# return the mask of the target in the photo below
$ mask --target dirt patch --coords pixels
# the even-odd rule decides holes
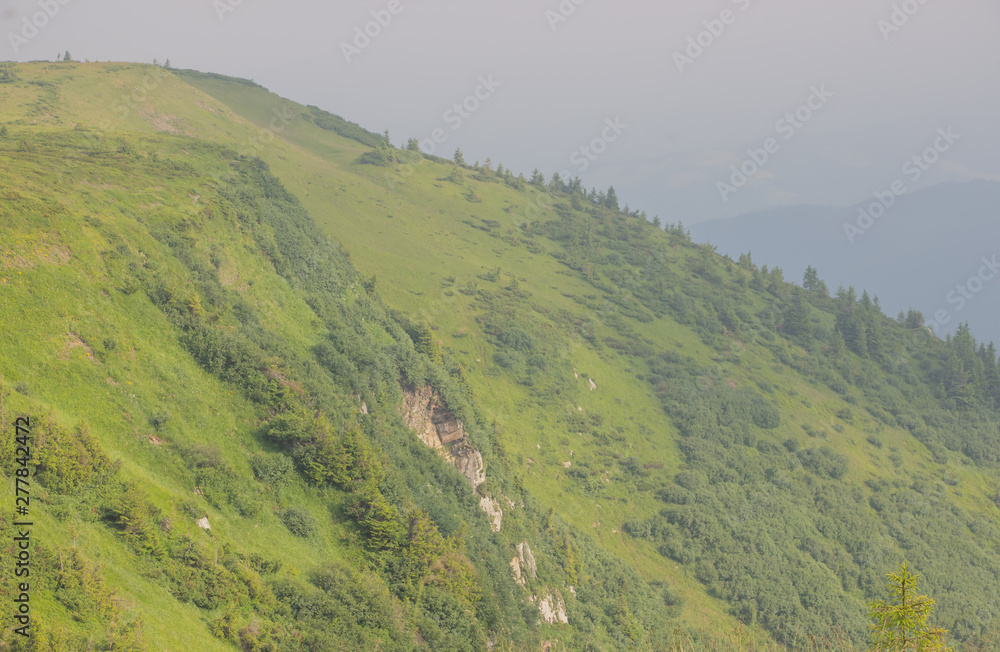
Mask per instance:
[[[167,443],[166,441],[162,439],[151,433],[147,435],[148,442],[155,446],[161,446]]]
[[[40,264],[65,265],[73,258],[72,251],[65,245],[58,243],[58,237],[47,233],[43,233],[32,237],[26,242],[18,242],[12,247],[0,245],[0,269],[30,270],[36,267]]]
[[[180,117],[160,112],[151,109],[147,109],[140,112],[141,118],[160,132],[165,132],[176,135],[183,133]]]
[[[67,360],[71,358],[73,349],[81,348],[88,359],[95,364],[101,364],[94,355],[93,351],[82,339],[76,332],[70,332],[67,338],[67,341],[60,356],[61,359]]]
[[[200,108],[205,110],[214,115],[218,115],[218,111],[214,108],[204,104],[197,100],[194,100],[194,104]]]
[[[225,287],[229,287],[235,284],[238,279],[238,273],[235,267],[225,263],[219,271],[218,276],[220,284]]]

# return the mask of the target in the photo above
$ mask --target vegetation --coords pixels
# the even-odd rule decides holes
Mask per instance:
[[[919,314],[885,317],[877,300],[848,287],[831,294],[813,269],[798,287],[746,255],[735,262],[691,241],[680,222],[659,228],[640,211],[621,209],[615,189],[585,191],[578,180],[517,175],[509,169],[421,155],[325,112],[278,99],[252,82],[185,70],[73,63],[19,65],[0,103],[0,288],[0,421],[31,415],[35,442],[37,585],[32,588],[38,628],[30,647],[4,629],[0,650],[124,649],[133,650],[542,649],[862,649],[871,634],[869,611],[896,637],[930,632],[907,566],[888,602],[877,603],[886,573],[907,558],[940,604],[935,616],[957,649],[990,650],[1000,623],[995,591],[1000,568],[1000,389],[996,351],[964,328],[944,342],[923,331]],[[406,424],[418,396],[428,396],[462,424],[461,441],[447,442],[448,456],[427,446]],[[474,487],[459,457],[482,462],[486,480]],[[3,438],[0,459],[13,460],[12,438]],[[7,550],[12,522],[0,515]]]
[[[909,572],[908,564],[904,561],[899,565],[899,570],[888,575],[889,583],[887,587],[891,601],[876,600],[869,604],[871,618],[875,620],[871,640],[874,650],[899,651],[899,652],[945,650],[944,638],[947,631],[939,628],[933,628],[928,625],[927,621],[935,606],[935,601],[927,596],[919,595],[918,582],[920,577]]]

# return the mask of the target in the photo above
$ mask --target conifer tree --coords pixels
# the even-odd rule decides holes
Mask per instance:
[[[898,572],[889,573],[887,588],[890,597],[888,601],[878,600],[869,603],[869,617],[875,621],[872,625],[871,643],[873,652],[945,652],[951,649],[946,647],[944,638],[947,630],[930,626],[927,621],[936,606],[933,599],[919,593],[918,584],[919,576],[909,572],[908,564],[905,560],[900,564]]]
[[[604,197],[604,205],[608,208],[614,210],[619,210],[619,203],[617,195],[614,186],[610,186],[607,192]]]

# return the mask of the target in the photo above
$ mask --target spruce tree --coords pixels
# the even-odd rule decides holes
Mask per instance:
[[[918,582],[920,577],[909,572],[908,564],[905,560],[900,564],[898,572],[888,574],[889,582],[886,587],[890,597],[888,601],[878,600],[869,603],[869,617],[874,620],[871,636],[872,650],[879,652],[946,652],[945,637],[947,630],[930,626],[927,621],[936,604],[933,599],[919,593]]]
[[[795,337],[806,335],[808,333],[810,324],[809,318],[808,305],[803,299],[800,292],[796,292],[791,304],[785,312],[782,328],[786,334]]]
[[[802,287],[807,290],[813,291],[817,289],[819,282],[819,278],[816,269],[811,266],[808,266],[804,274]]]
[[[614,186],[610,186],[604,198],[604,205],[608,208],[614,210],[619,210],[619,203],[617,195]]]

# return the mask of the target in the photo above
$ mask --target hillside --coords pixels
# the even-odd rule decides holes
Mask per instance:
[[[861,211],[879,213],[869,202],[857,207],[796,206],[701,223],[690,227],[696,239],[717,245],[719,252],[735,257],[750,251],[756,263],[782,267],[788,275],[798,280],[809,265],[818,270],[832,287],[852,285],[879,295],[888,314],[912,308],[924,312],[929,326],[942,338],[966,322],[984,339],[1000,339],[1000,303],[993,282],[996,271],[988,267],[983,272],[984,284],[968,280],[979,275],[985,259],[992,262],[998,252],[994,245],[1000,235],[993,208],[1000,204],[1000,184],[990,181],[941,184],[898,197],[877,220],[866,220]],[[940,322],[934,318],[937,311],[944,311]]]
[[[945,342],[927,335],[915,313],[899,324],[866,295],[830,296],[817,282],[800,289],[748,260],[722,257],[674,224],[663,230],[572,183],[539,181],[399,150],[340,117],[283,99],[246,80],[135,64],[23,64],[0,88],[0,384],[3,471],[13,492],[15,416],[30,416],[32,437],[32,612],[36,635],[30,646],[6,628],[0,649],[230,650],[478,649],[759,649],[768,644],[811,649],[860,649],[867,636],[866,600],[882,596],[884,575],[905,558],[920,574],[957,649],[987,649],[1000,624],[1000,429],[997,354],[965,329]],[[4,546],[13,554],[14,525],[4,512]]]

